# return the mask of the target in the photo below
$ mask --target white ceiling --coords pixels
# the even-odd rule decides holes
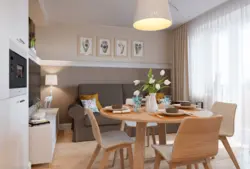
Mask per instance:
[[[47,18],[49,23],[79,24],[85,24],[102,25],[113,26],[132,27],[134,13],[135,13],[136,4],[136,0],[42,0],[46,12]],[[171,12],[174,24],[173,27],[180,25],[189,21],[207,11],[227,1],[228,0],[171,0],[171,4],[172,4],[177,8],[171,7]]]

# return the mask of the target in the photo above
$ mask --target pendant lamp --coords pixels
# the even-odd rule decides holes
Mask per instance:
[[[133,27],[138,30],[147,31],[156,31],[165,29],[171,26],[172,24],[172,20],[171,13],[170,13],[168,0],[137,0],[137,5],[136,10]]]

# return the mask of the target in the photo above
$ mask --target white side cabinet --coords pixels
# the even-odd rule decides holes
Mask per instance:
[[[47,113],[46,117],[50,122],[50,124],[39,125],[37,126],[29,127],[29,159],[32,165],[33,164],[38,164],[51,163],[53,159],[56,142],[57,136],[58,126],[57,128],[58,120],[58,108],[52,108],[50,109],[40,109],[39,112],[44,111]]]

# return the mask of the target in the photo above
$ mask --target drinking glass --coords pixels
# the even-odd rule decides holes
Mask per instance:
[[[142,97],[136,96],[133,97],[134,107],[133,105],[134,109],[134,112],[138,112],[138,111],[141,107],[142,101]]]

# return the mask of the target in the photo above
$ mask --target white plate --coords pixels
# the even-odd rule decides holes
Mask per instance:
[[[173,106],[177,107],[175,108],[186,109],[195,109],[197,106],[193,104],[192,104],[189,106],[182,106],[179,104],[173,104]]]
[[[122,107],[122,109],[113,109],[112,106],[107,106],[103,108],[108,111],[121,111],[130,110],[129,107],[125,106]]]
[[[186,114],[185,111],[181,110],[179,110],[178,113],[173,113],[161,112],[165,115],[170,116],[181,116]]]

